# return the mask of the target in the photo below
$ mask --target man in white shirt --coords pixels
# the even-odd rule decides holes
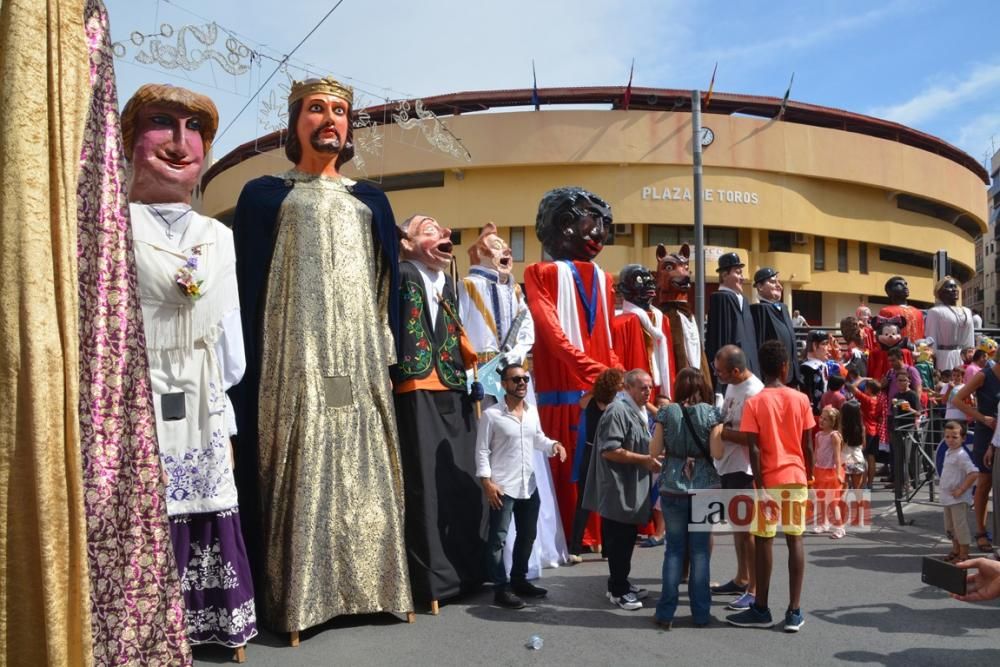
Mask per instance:
[[[727,386],[722,408],[724,456],[715,462],[723,489],[753,489],[753,478],[746,436],[740,430],[743,409],[746,399],[759,393],[763,388],[763,384],[747,367],[746,356],[740,348],[734,345],[726,345],[717,352],[713,364],[720,383]],[[712,593],[718,595],[735,595],[740,596],[727,607],[734,610],[748,609],[755,600],[754,569],[755,547],[753,535],[748,531],[734,533],[734,542],[737,558],[737,575],[727,583],[712,588]]]
[[[562,444],[549,438],[542,432],[537,411],[525,402],[529,378],[521,364],[509,364],[500,371],[503,388],[505,392],[504,400],[485,409],[478,424],[476,445],[477,473],[490,507],[490,521],[487,548],[487,573],[494,583],[494,600],[497,605],[513,609],[525,607],[522,597],[536,598],[545,597],[547,591],[528,582],[526,578],[529,559],[536,534],[540,502],[533,466],[533,449],[538,449],[565,462],[566,451]],[[503,561],[503,550],[512,515],[517,529],[509,583]]]

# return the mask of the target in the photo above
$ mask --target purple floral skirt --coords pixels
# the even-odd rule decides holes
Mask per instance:
[[[190,644],[215,643],[231,647],[242,646],[257,634],[256,616],[253,586],[245,547],[241,532],[238,507],[219,512],[170,516],[170,529],[173,547],[180,574],[181,586],[185,603],[185,619]]]

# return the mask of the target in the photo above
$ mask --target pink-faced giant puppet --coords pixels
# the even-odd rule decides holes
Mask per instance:
[[[578,439],[573,429],[578,424],[580,415],[579,399],[591,390],[598,375],[609,367],[621,367],[612,346],[611,321],[614,311],[614,280],[593,261],[603,248],[612,223],[612,213],[609,204],[596,195],[578,187],[562,187],[547,192],[540,201],[536,218],[536,235],[552,260],[529,265],[525,272],[525,283],[529,307],[535,324],[534,364],[532,370],[542,428],[546,435],[564,444],[570,453],[565,462],[551,461],[555,488],[565,534],[570,534],[577,505],[577,488],[572,479],[574,451]],[[598,517],[595,512],[582,541],[586,545],[600,544]]]
[[[253,584],[241,529],[230,439],[237,432],[234,411],[225,392],[243,378],[245,361],[232,232],[219,221],[198,214],[191,208],[191,196],[218,124],[217,110],[209,98],[175,86],[148,84],[139,89],[122,110],[124,147],[131,166],[129,200],[161,463],[167,479],[167,511],[177,564],[182,582],[197,578],[198,588],[184,587],[190,642],[241,646],[257,634]],[[199,555],[215,552],[218,557],[208,562]]]
[[[534,343],[534,324],[520,287],[512,275],[513,259],[510,247],[499,235],[496,226],[491,222],[483,227],[478,238],[469,248],[470,270],[460,286],[460,307],[463,324],[481,363],[489,362],[502,353],[506,363],[523,364]]]
[[[486,542],[487,506],[476,476],[475,446],[477,415],[474,403],[482,398],[480,385],[472,383],[473,395],[467,389],[466,371],[478,361],[459,320],[455,286],[447,270],[452,258],[451,230],[428,215],[413,215],[399,225],[401,236],[400,334],[398,363],[393,368],[394,401],[400,435],[406,506],[406,543],[413,596],[417,601],[431,605],[477,587],[483,580],[483,550]]]
[[[261,499],[253,511],[252,546],[256,558],[255,582],[263,589],[264,619],[270,629],[293,634],[341,615],[387,612],[403,615],[413,611],[404,543],[404,507],[400,449],[389,380],[389,367],[396,362],[399,313],[398,232],[388,199],[377,187],[345,177],[340,171],[353,158],[352,89],[329,77],[293,82],[288,99],[287,170],[246,183],[236,206],[234,226],[248,375],[236,389],[240,429],[237,462],[242,495]]]

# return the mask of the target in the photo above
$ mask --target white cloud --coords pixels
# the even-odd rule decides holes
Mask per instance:
[[[294,56],[298,60],[313,64],[312,75],[329,74],[349,79],[371,104],[384,98],[422,97],[464,91],[531,87],[531,60],[535,60],[539,87],[626,84],[630,61],[635,58],[635,86],[670,86],[683,74],[683,55],[691,51],[691,18],[696,11],[681,0],[634,0],[630,2],[594,0],[508,0],[502,3],[481,3],[464,0],[438,0],[434,2],[346,0]],[[183,10],[190,9],[271,48],[270,55],[286,54],[330,8],[330,0],[303,0],[275,3],[262,0],[218,0],[200,5],[193,0],[171,0],[157,5],[125,0],[107,0],[115,39],[126,40],[133,29],[148,32],[155,21],[179,25],[204,22]],[[276,64],[265,59],[251,77],[234,78],[203,68],[190,74],[157,71],[118,61],[119,91],[124,102],[140,84],[153,80],[170,80],[211,95],[219,107],[222,127],[227,125]],[[219,143],[217,155],[264,132],[255,121],[258,104],[254,103]],[[292,71],[294,78],[301,78],[306,72]],[[274,81],[262,93],[267,98]]]
[[[962,103],[979,97],[983,94],[1000,86],[1000,63],[976,66],[964,78],[947,83],[933,85],[906,101],[895,105],[876,108],[871,111],[871,115],[888,119],[907,125],[916,125],[945,113]]]
[[[955,140],[955,144],[977,159],[988,161],[996,151],[1000,149],[1000,111],[981,114],[973,118],[958,130]]]
[[[904,0],[897,0],[886,5],[857,15],[847,15],[831,20],[817,16],[811,17],[810,22],[818,24],[818,28],[802,33],[790,32],[779,37],[741,45],[728,47],[710,52],[711,58],[720,62],[731,61],[744,62],[748,60],[759,61],[770,60],[781,57],[787,58],[791,51],[806,49],[833,39],[839,35],[874,25],[886,18],[903,12],[913,10],[912,4]]]

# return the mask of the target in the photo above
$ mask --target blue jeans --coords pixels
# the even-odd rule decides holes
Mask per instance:
[[[678,604],[678,590],[682,575],[685,553],[690,552],[690,572],[688,588],[693,619],[696,624],[707,623],[710,618],[711,596],[709,580],[709,548],[710,532],[689,532],[688,527],[691,503],[690,495],[665,495],[661,495],[661,508],[666,525],[666,543],[662,574],[662,592],[655,611],[656,620],[667,622],[673,620]]]
[[[516,583],[526,581],[529,560],[537,532],[537,524],[540,507],[539,493],[536,489],[528,499],[515,499],[502,494],[502,509],[490,509],[488,542],[486,551],[487,563],[487,574],[497,588],[507,585],[508,580],[503,560],[503,552],[512,516],[517,530],[513,549],[510,579]]]

